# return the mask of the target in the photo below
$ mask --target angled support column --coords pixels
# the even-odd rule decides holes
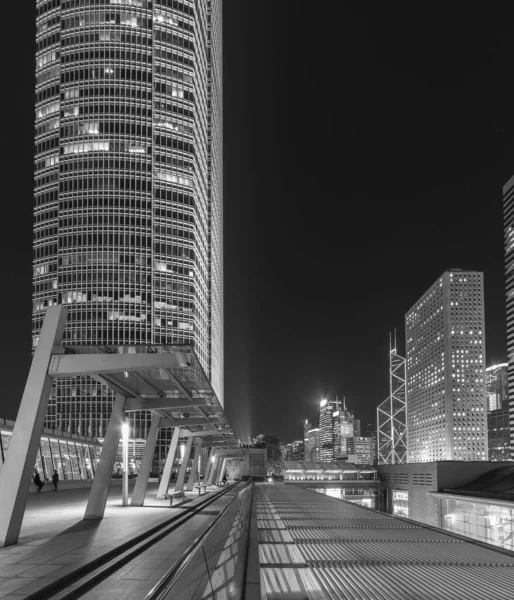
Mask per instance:
[[[111,477],[122,432],[122,426],[124,418],[124,410],[125,398],[118,393],[115,399],[100,456],[88,501],[84,517],[84,519],[99,519],[103,518],[108,495]]]
[[[48,308],[45,317],[19,409],[6,461],[0,474],[0,547],[17,543],[24,515],[28,493],[32,478],[52,385],[52,378],[47,375],[54,346],[60,345],[66,321],[66,310],[62,305]]]
[[[172,437],[161,479],[157,495],[157,499],[163,499],[167,494],[174,461],[181,430],[179,427],[175,427],[173,431]]]
[[[203,479],[203,483],[207,483],[211,469],[213,461],[214,451],[215,450],[211,448],[211,449],[208,456],[204,474]]]
[[[221,481],[225,472],[226,467],[226,463],[227,459],[225,456],[221,462],[221,467],[218,473],[217,481]]]
[[[183,460],[178,474],[177,481],[175,487],[175,491],[182,491],[184,486],[185,477],[191,451],[192,445],[194,438],[190,436],[187,441],[186,447]]]
[[[188,482],[186,486],[186,491],[193,491],[196,475],[199,466],[200,456],[203,441],[201,437],[199,438],[195,438],[195,457],[194,457]]]
[[[214,475],[217,468],[217,466],[219,459],[220,459],[218,454],[214,452],[214,460],[211,467],[207,481],[207,485],[211,485],[213,480]]]
[[[147,439],[146,444],[131,500],[131,506],[143,506],[145,499],[150,474],[159,430],[160,415],[156,413],[152,413],[152,417],[151,424]]]

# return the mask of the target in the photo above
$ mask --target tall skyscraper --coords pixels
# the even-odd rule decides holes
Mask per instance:
[[[305,453],[305,460],[308,461],[317,462],[319,459],[319,428],[314,428],[309,430]]]
[[[339,424],[339,411],[341,407],[341,403],[337,397],[320,400],[320,407],[319,434],[319,460],[329,462],[334,459],[334,447],[337,443],[338,432],[334,426],[336,421]],[[334,412],[338,414],[334,416]]]
[[[498,410],[504,408],[508,408],[508,363],[501,363],[486,368],[486,385],[488,410],[491,411]]]
[[[485,353],[483,283],[482,272],[455,270],[445,271],[406,314],[406,351],[408,462],[425,462],[443,460],[488,460],[487,434],[487,410],[485,380]]]
[[[333,423],[334,433],[333,431],[334,445],[333,459],[348,455],[347,454],[347,439],[354,437],[354,430],[355,426],[353,413],[347,409],[344,397],[341,408],[333,413],[334,418]]]
[[[68,307],[68,320],[64,337],[65,345],[97,345],[112,353],[120,345],[155,344],[191,344],[222,403],[223,391],[222,73],[221,0],[37,0],[36,104],[34,242],[33,344],[35,348],[46,308],[60,302]],[[68,432],[104,437],[112,399],[105,387],[93,381],[73,378],[55,386],[45,424]],[[145,437],[149,418],[144,412],[134,418],[135,436]]]
[[[405,367],[405,359],[398,354],[396,347],[396,332],[394,340],[390,339],[389,357],[389,381],[390,393],[387,399],[377,407],[378,464],[402,464],[407,462],[406,380]]]
[[[514,460],[514,176],[512,176],[503,187],[504,242],[505,246],[505,267],[506,289],[507,329],[509,396],[510,446],[512,459]]]
[[[308,433],[312,428],[312,424],[306,419],[304,423],[304,450],[305,460],[309,460],[308,456],[308,451],[309,437]]]

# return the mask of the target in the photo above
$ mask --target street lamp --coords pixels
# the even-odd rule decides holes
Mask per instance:
[[[122,481],[123,489],[123,506],[128,506],[128,450],[129,428],[129,423],[125,421],[122,425],[122,437],[123,459],[123,483]]]

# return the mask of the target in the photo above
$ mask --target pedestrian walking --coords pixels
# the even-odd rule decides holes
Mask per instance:
[[[222,482],[224,486],[225,484],[226,486],[227,480],[227,472],[225,472],[223,476]]]
[[[36,471],[36,472],[33,479],[34,483],[37,486],[38,490],[37,490],[39,493],[44,485],[44,482],[42,481],[40,477],[39,472]]]
[[[54,486],[54,491],[57,491],[58,487],[59,477],[57,470],[54,470],[54,472],[52,476],[52,482]]]

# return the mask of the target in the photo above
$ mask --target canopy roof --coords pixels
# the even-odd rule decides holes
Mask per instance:
[[[48,373],[51,377],[89,376],[126,398],[125,411],[151,410],[162,416],[160,427],[179,427],[197,436],[204,437],[204,443],[217,442],[236,445],[237,441],[229,425],[221,404],[191,345],[149,345],[84,346],[65,346],[55,349]]]

